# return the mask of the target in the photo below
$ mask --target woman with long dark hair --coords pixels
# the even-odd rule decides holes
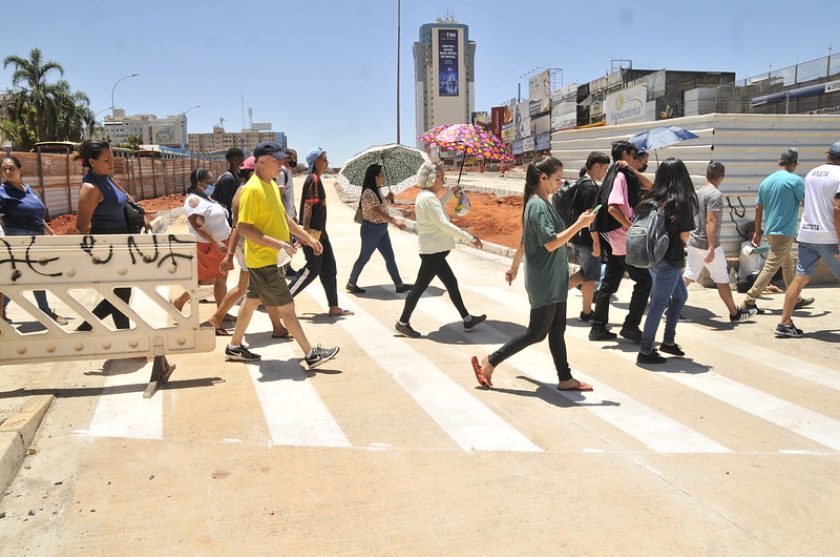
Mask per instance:
[[[115,183],[111,176],[113,172],[113,157],[109,143],[103,140],[88,139],[79,146],[78,151],[74,156],[82,160],[82,165],[86,172],[81,184],[77,208],[76,227],[79,234],[91,235],[110,234],[128,234],[128,226],[125,214],[125,206],[129,197],[127,193]],[[113,306],[111,302],[104,298],[91,312],[101,320],[111,314],[117,329],[127,329],[131,326],[129,318]],[[131,287],[114,288],[114,294],[127,304],[131,301]],[[92,326],[84,321],[77,330],[91,330]]]
[[[7,154],[0,162],[0,213],[6,236],[22,236],[53,235],[54,233],[45,221],[46,208],[40,197],[35,193],[29,185],[23,183],[21,171],[22,163],[15,157]],[[60,325],[67,325],[67,319],[59,315],[50,308],[45,290],[34,290],[33,295],[40,310]],[[0,307],[0,315],[5,316],[5,308],[9,302],[9,298],[5,298]]]
[[[660,364],[667,361],[653,346],[655,336],[663,314],[667,308],[664,336],[658,350],[677,356],[685,354],[675,341],[676,329],[680,314],[687,300],[687,289],[682,277],[685,260],[685,243],[695,226],[693,217],[698,207],[698,200],[688,170],[680,159],[668,158],[657,169],[652,189],[645,194],[635,210],[636,214],[651,210],[661,210],[665,216],[669,242],[669,246],[664,258],[651,268],[652,284],[647,316],[642,334],[637,360],[638,364]]]
[[[575,223],[567,227],[549,199],[562,182],[563,174],[563,165],[557,158],[546,157],[528,165],[524,194],[523,229],[522,233],[525,257],[525,285],[531,308],[529,323],[527,330],[509,341],[493,353],[482,358],[472,357],[473,370],[480,385],[487,387],[492,386],[492,375],[495,368],[505,360],[527,347],[549,337],[549,347],[558,375],[558,391],[592,391],[592,386],[573,378],[568,361],[564,335],[566,326],[567,296],[569,278],[568,267],[567,244],[579,231],[590,226],[596,215],[590,210],[584,211]],[[509,271],[506,275],[510,281],[516,274]]]
[[[388,223],[392,224],[401,230],[405,230],[405,225],[388,214],[386,201],[382,196],[379,190],[385,180],[385,176],[382,166],[378,164],[371,164],[366,171],[359,202],[363,220],[360,227],[361,245],[360,253],[354,265],[346,287],[348,292],[356,294],[364,294],[366,290],[357,286],[358,278],[374,251],[378,250],[384,258],[387,270],[395,285],[397,293],[408,292],[414,285],[404,284],[399,274],[392,247],[388,230]]]

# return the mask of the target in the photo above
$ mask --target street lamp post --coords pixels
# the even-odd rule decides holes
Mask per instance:
[[[118,84],[123,81],[127,79],[132,78],[139,76],[139,74],[135,73],[133,74],[127,75],[121,78],[113,85],[112,90],[111,98],[112,102],[111,106],[112,112],[112,118],[115,117],[115,105],[114,96],[115,90]]]
[[[187,122],[186,116],[188,112],[192,110],[197,108],[201,108],[201,105],[196,105],[190,107],[182,112],[183,120],[183,128],[181,136],[181,149],[186,149],[187,131],[187,126],[186,122]]]

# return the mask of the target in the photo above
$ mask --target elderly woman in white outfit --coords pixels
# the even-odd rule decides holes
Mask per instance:
[[[227,209],[210,197],[213,191],[213,176],[209,170],[200,167],[190,174],[191,187],[184,203],[184,211],[188,224],[189,232],[196,237],[198,258],[198,280],[200,284],[213,284],[214,298],[218,306],[225,296],[227,272],[219,267],[227,252],[227,242],[231,233]],[[186,291],[172,302],[179,311],[190,298],[190,293]]]
[[[414,338],[419,337],[420,333],[413,329],[408,322],[421,296],[436,275],[446,288],[452,301],[462,318],[465,330],[469,331],[474,327],[486,319],[486,315],[474,316],[467,311],[460,293],[457,280],[446,260],[449,253],[455,246],[455,239],[459,238],[479,249],[481,248],[481,241],[451,223],[444,209],[444,205],[454,196],[460,193],[460,187],[449,190],[440,199],[437,194],[443,189],[444,179],[443,166],[435,163],[424,163],[418,171],[418,186],[423,189],[418,193],[415,203],[416,225],[421,263],[417,278],[406,299],[402,314],[395,325],[395,330],[402,335]]]

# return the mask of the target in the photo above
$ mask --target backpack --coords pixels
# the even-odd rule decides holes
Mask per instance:
[[[579,190],[578,185],[579,181],[571,184],[566,183],[559,188],[552,196],[552,203],[567,227],[576,221],[580,213],[576,213],[575,201]]]
[[[667,227],[667,218],[664,213],[664,208],[655,203],[646,203],[642,212],[638,213],[627,233],[626,254],[626,263],[635,267],[649,269],[663,259],[669,247],[669,237]]]
[[[597,214],[595,219],[590,227],[590,230],[605,233],[620,228],[621,224],[615,218],[610,215],[608,210],[609,202],[609,198],[613,185],[615,179],[620,170],[616,164],[613,164],[608,170],[602,183],[598,199],[598,203],[604,206]]]

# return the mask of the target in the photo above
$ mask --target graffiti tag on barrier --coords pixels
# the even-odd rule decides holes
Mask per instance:
[[[38,248],[48,249],[59,247],[43,243],[39,246],[39,238],[47,238],[48,236],[33,236],[29,236],[29,243],[21,255],[19,246],[13,246],[5,237],[0,237],[0,242],[3,247],[0,251],[0,270],[5,270],[6,265],[11,269],[10,278],[11,282],[19,281],[27,269],[41,276],[54,278],[64,276],[64,271],[49,272],[45,267],[61,261],[61,256],[37,257]],[[124,245],[116,245],[117,250],[125,248],[129,255],[132,265],[155,265],[159,268],[168,262],[176,270],[180,261],[192,262],[194,256],[190,254],[176,253],[176,245],[189,245],[195,242],[180,240],[173,234],[168,234],[165,244],[158,241],[158,235],[141,235],[140,238],[151,238],[151,243],[138,242],[134,235],[128,235]],[[115,244],[99,242],[96,235],[84,235],[78,246],[80,252],[86,254],[93,265],[107,265],[115,259]]]

